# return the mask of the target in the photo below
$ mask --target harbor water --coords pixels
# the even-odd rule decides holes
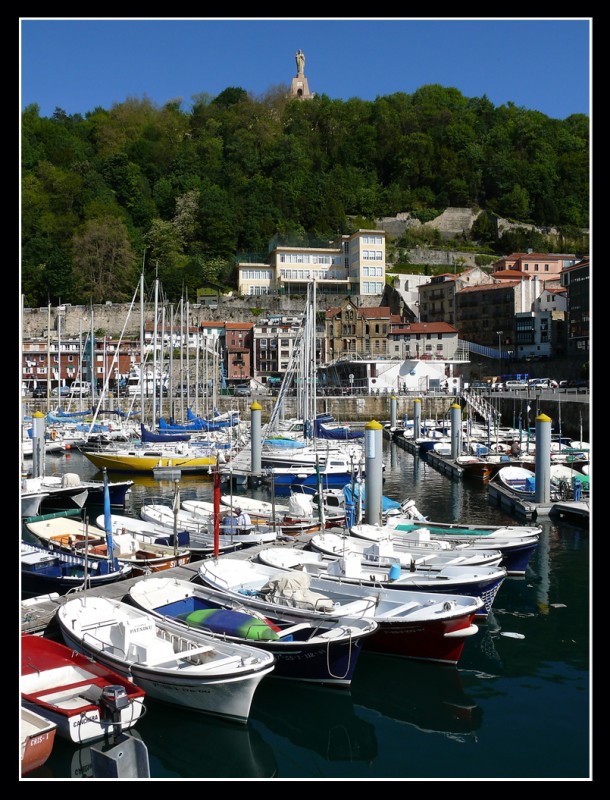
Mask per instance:
[[[488,619],[466,643],[457,669],[367,653],[361,655],[350,691],[327,689],[266,678],[256,691],[250,719],[244,727],[147,700],[147,712],[133,731],[147,745],[151,779],[252,780],[586,780],[592,779],[591,680],[591,584],[590,527],[546,518],[537,520],[543,531],[524,577],[507,578],[501,586]],[[490,503],[483,483],[454,480],[439,473],[421,459],[385,441],[384,495],[396,500],[413,499],[419,511],[432,520],[485,524],[525,524]],[[57,738],[50,759],[30,779],[64,779],[92,777],[89,747],[76,748]],[[171,505],[175,484],[148,476],[130,476],[134,481],[124,513],[136,517],[144,503],[161,502]],[[75,449],[66,454],[46,457],[46,474],[78,473],[84,478],[101,479],[101,474]],[[212,481],[206,476],[183,476],[180,481],[181,499],[212,500]],[[271,493],[264,485],[254,490],[233,489],[269,501]],[[126,474],[109,474],[110,480],[123,480]]]

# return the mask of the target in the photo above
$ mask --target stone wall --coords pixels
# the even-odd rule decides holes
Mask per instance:
[[[533,427],[536,414],[545,413],[552,419],[553,433],[557,433],[560,419],[562,434],[580,440],[589,441],[590,434],[589,419],[590,405],[581,397],[563,393],[552,399],[532,399],[530,421]],[[349,397],[326,397],[317,399],[317,413],[330,412],[337,421],[362,425],[374,420],[384,424],[390,421],[390,396]],[[407,413],[409,419],[413,419],[415,397],[421,398],[421,418],[441,419],[449,414],[450,406],[457,401],[463,408],[465,404],[460,396],[434,395],[423,396],[415,394],[397,396],[396,419],[399,426]],[[252,404],[254,400],[262,407],[261,418],[263,423],[268,422],[276,402],[276,397],[258,394],[253,398],[222,396],[217,398],[217,406],[220,412],[238,409],[243,420],[250,420]],[[513,419],[516,409],[514,398],[499,396],[492,400],[502,415],[501,424],[505,426],[519,426]],[[46,400],[24,399],[23,408],[24,414],[30,414],[37,410],[45,413]],[[284,400],[284,417],[288,419],[297,416],[297,398],[287,396]],[[107,402],[106,407],[120,407],[126,411],[128,401],[126,397]],[[180,400],[174,400],[173,415],[178,423],[186,422],[180,418]],[[145,418],[152,419],[151,400],[146,400],[144,409]],[[162,415],[169,416],[169,405],[163,400]]]

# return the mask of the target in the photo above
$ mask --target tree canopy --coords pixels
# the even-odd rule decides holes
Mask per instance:
[[[156,270],[171,301],[177,301],[185,286],[216,277],[228,277],[239,252],[265,253],[271,237],[284,230],[299,230],[326,240],[350,231],[351,217],[374,219],[406,211],[429,219],[449,205],[484,209],[488,214],[474,230],[488,246],[503,247],[488,221],[495,216],[563,231],[580,231],[589,225],[589,118],[580,114],[560,121],[510,104],[496,108],[486,97],[466,99],[458,90],[429,84],[410,94],[398,93],[371,101],[330,99],[323,94],[305,102],[291,98],[281,86],[256,100],[239,87],[229,87],[214,98],[201,94],[188,112],[177,102],[158,107],[146,98],[130,98],[108,110],[97,108],[81,117],[57,109],[51,118],[41,117],[35,104],[22,113],[22,290],[29,307],[62,301],[79,302],[121,301],[136,286],[138,265],[145,264],[150,278]]]

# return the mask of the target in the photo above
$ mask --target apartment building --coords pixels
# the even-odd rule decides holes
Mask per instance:
[[[132,340],[119,341],[106,336],[94,340],[93,353],[90,343],[90,337],[80,338],[68,337],[62,340],[54,333],[51,338],[37,337],[23,340],[21,351],[21,370],[22,382],[29,388],[34,389],[38,384],[50,381],[51,387],[70,385],[76,380],[88,382],[96,386],[102,386],[108,377],[110,387],[118,386],[119,381],[130,373],[140,361],[140,343]]]
[[[392,314],[389,307],[369,307],[359,306],[351,297],[347,297],[339,306],[327,309],[325,316],[326,328],[326,338],[329,360],[359,356],[363,358],[389,357],[389,336],[392,324],[401,322],[400,315]]]
[[[583,355],[588,353],[590,348],[590,261],[588,256],[564,270],[561,275],[561,282],[566,291],[566,342],[568,355]]]
[[[239,323],[225,322],[225,353],[226,379],[229,384],[240,384],[249,381],[252,376],[252,367],[251,360],[254,323]]]
[[[238,290],[241,295],[258,295],[273,294],[306,295],[308,284],[315,280],[317,293],[344,295],[350,293],[371,296],[381,296],[384,290],[386,265],[385,232],[378,230],[361,230],[355,233],[339,237],[336,241],[314,246],[296,246],[273,242],[265,262],[250,256],[250,260],[238,259]]]
[[[458,274],[446,273],[434,276],[426,283],[421,284],[417,288],[419,295],[419,321],[424,322],[444,322],[452,326],[456,325],[456,306],[455,301],[456,293],[469,286],[489,285],[494,282],[493,278],[486,272],[478,267],[474,267]]]
[[[452,360],[456,359],[458,348],[458,329],[444,322],[413,322],[396,321],[391,323],[388,339],[388,357],[404,360]]]
[[[578,260],[575,254],[556,254],[528,252],[526,253],[515,253],[501,258],[492,264],[493,278],[503,278],[503,272],[518,273],[518,277],[526,276],[531,277],[535,275],[542,279],[548,279],[554,276],[558,279],[564,269],[575,264]]]

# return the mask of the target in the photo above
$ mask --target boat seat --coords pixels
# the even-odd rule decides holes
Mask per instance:
[[[86,680],[67,685],[51,691],[48,688],[29,695],[39,701],[55,707],[68,710],[73,709],[96,706],[99,702],[102,691],[92,680]]]
[[[307,622],[302,622],[293,625],[282,630],[278,634],[278,638],[282,639],[298,631],[306,629],[311,629],[312,627],[311,623]]]
[[[388,611],[384,616],[396,616],[401,614],[404,612],[417,607],[421,605],[415,601],[411,601],[402,604]]]
[[[333,616],[369,615],[373,615],[376,604],[376,599],[373,597],[366,597],[336,607],[329,613]]]
[[[243,662],[243,657],[238,655],[233,656],[227,656],[219,659],[210,663],[210,666],[214,668],[223,668],[223,669],[228,667],[237,666]]]
[[[21,691],[25,693],[31,693],[29,688],[32,683],[35,688],[35,693],[42,693],[56,690],[58,686],[65,686],[80,685],[84,683],[89,683],[96,678],[95,674],[80,667],[76,668],[69,666],[64,666],[42,671],[40,675],[32,673],[21,677]]]
[[[175,653],[171,648],[171,652],[166,650],[164,653],[160,653],[155,657],[153,648],[148,648],[148,651],[140,645],[143,651],[142,654],[143,657],[138,659],[138,662],[145,666],[160,666],[165,663],[169,663],[177,661],[185,661],[190,658],[214,651],[214,646],[206,645],[200,647]],[[158,640],[161,644],[165,644],[162,640]],[[171,643],[167,642],[168,646]]]

